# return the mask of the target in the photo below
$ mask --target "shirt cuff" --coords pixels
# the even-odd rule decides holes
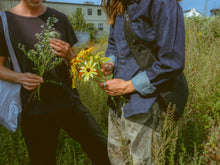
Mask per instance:
[[[115,63],[115,56],[114,55],[111,55],[107,57],[111,59],[112,60],[106,61],[109,62]]]
[[[156,89],[150,82],[150,81],[145,71],[142,72],[138,74],[134,77],[133,77],[131,81],[132,81],[132,83],[137,92],[141,93],[140,94],[144,96],[145,95],[152,94]]]

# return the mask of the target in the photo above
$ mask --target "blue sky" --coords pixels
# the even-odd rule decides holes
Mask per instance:
[[[184,11],[187,10],[194,8],[202,13],[205,13],[205,4],[206,0],[182,0],[182,2],[180,2],[181,5]],[[208,0],[206,12],[207,15],[210,15],[210,10],[214,8],[220,8],[220,0]],[[95,4],[99,4],[100,2],[100,0],[48,0],[46,1],[51,1],[66,2],[79,3],[83,3],[85,1],[91,1],[95,3]]]

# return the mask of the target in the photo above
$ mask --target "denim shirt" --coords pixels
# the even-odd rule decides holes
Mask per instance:
[[[106,51],[106,56],[111,58],[115,65],[114,74],[114,78],[122,79],[126,81],[131,80],[136,92],[129,94],[129,99],[124,108],[124,112],[125,118],[136,114],[149,112],[149,111],[157,97],[157,87],[161,84],[168,81],[179,73],[184,70],[185,52],[185,35],[183,11],[176,0],[133,0],[128,6],[128,10],[130,14],[131,25],[133,30],[136,35],[153,49],[156,53],[157,62],[156,60],[151,67],[144,71],[140,69],[132,55],[125,39],[124,28],[124,15],[117,15],[114,24],[110,28],[110,33],[108,43],[108,47]]]

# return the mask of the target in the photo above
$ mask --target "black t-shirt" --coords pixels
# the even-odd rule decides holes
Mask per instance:
[[[42,30],[41,25],[46,25],[46,20],[50,17],[54,16],[59,20],[55,25],[56,30],[60,35],[60,39],[67,42],[72,46],[78,41],[70,23],[65,15],[51,8],[47,8],[47,10],[41,15],[37,17],[30,17],[20,16],[7,11],[6,10],[6,14],[8,22],[9,32],[12,44],[22,72],[28,72],[35,73],[33,62],[29,60],[25,54],[18,48],[18,44],[20,43],[25,46],[25,50],[34,49],[34,45],[38,42],[35,35],[36,33],[40,33]],[[22,88],[21,93],[22,98],[23,112],[27,114],[39,114],[46,113],[72,106],[80,101],[78,93],[75,89],[71,89],[71,75],[67,66],[64,61],[62,64],[51,70],[47,72],[43,75],[44,80],[54,80],[57,84],[45,82],[41,85],[40,96],[41,100],[28,102],[29,98],[33,91],[28,91]],[[9,55],[7,47],[5,42],[2,24],[2,20],[0,18],[0,56],[7,56]]]

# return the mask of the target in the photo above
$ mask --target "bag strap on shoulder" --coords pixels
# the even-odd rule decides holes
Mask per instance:
[[[142,70],[145,70],[152,66],[153,62],[157,60],[155,51],[153,49],[150,44],[145,43],[145,41],[142,41],[135,33],[132,27],[131,23],[130,14],[128,10],[129,9],[125,9],[124,14],[124,28],[125,38],[127,42],[129,48],[137,63]],[[154,45],[154,43],[150,43],[153,45]]]
[[[13,66],[13,70],[16,72],[21,72],[21,70],[18,63],[13,47],[11,43],[11,41],[9,35],[8,25],[7,20],[6,13],[4,12],[0,12],[0,14],[2,21],[4,33],[6,44],[7,42],[8,49],[10,56]]]

